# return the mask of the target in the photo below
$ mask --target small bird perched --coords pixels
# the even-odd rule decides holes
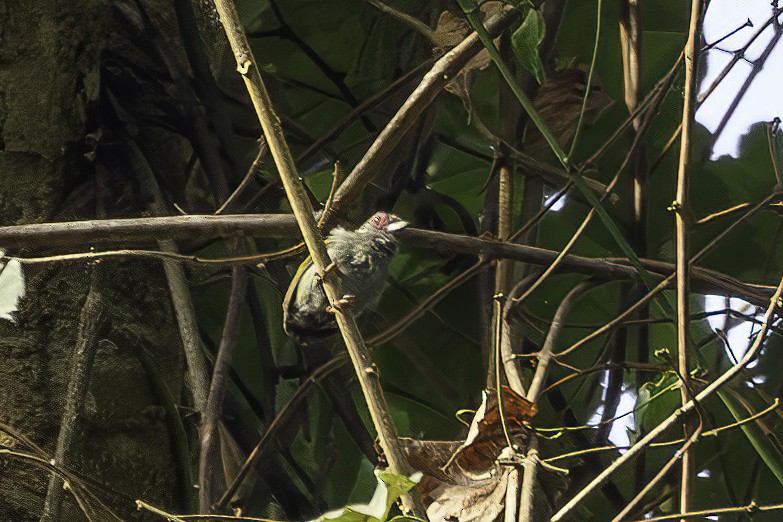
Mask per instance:
[[[334,264],[330,269],[338,270],[342,283],[342,290],[345,295],[344,304],[356,307],[360,312],[377,304],[382,292],[383,285],[388,275],[388,268],[397,248],[396,233],[409,224],[394,215],[382,211],[375,214],[355,231],[348,231],[341,227],[334,228],[326,240],[328,253]],[[284,328],[287,334],[298,340],[326,338],[334,334],[337,329],[335,319],[312,260],[308,257],[299,268],[290,285],[283,302]]]

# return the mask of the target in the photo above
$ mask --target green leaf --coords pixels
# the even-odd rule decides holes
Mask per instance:
[[[635,416],[636,434],[645,434],[667,418],[680,404],[680,395],[678,391],[678,377],[674,372],[670,371],[662,375],[659,380],[646,383],[639,388]]]
[[[414,488],[421,479],[422,475],[420,472],[414,473],[410,478],[392,473],[376,470],[377,485],[371,501],[366,504],[353,504],[340,509],[328,512],[314,521],[317,522],[333,521],[342,522],[386,522],[390,510],[400,496]]]
[[[760,457],[778,481],[783,485],[783,456],[779,448],[774,445],[760,425],[760,421],[742,424],[741,429],[748,439]],[[719,390],[717,393],[720,398],[735,420],[739,422],[747,418],[753,413],[744,405],[738,393],[730,387],[725,390]]]
[[[545,78],[544,67],[538,51],[538,47],[543,40],[545,33],[545,24],[543,18],[539,12],[534,9],[530,9],[519,28],[512,34],[511,39],[513,49],[518,62],[533,75],[538,83],[542,84]]]

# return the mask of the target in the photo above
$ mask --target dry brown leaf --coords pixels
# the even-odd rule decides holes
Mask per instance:
[[[448,10],[441,13],[436,28],[433,33],[433,38],[437,44],[433,51],[437,56],[441,55],[451,48],[457,45],[472,32],[470,26],[463,14]],[[446,90],[460,97],[468,114],[472,115],[473,109],[469,94],[470,85],[476,73],[487,68],[492,61],[487,50],[482,50],[468,62],[459,74],[446,86]],[[502,2],[490,1],[481,5],[480,9],[485,20],[501,10],[503,6]]]
[[[425,475],[419,488],[428,506],[427,514],[431,521],[452,520],[484,522],[494,520],[503,510],[505,492],[509,469],[497,464],[498,456],[508,445],[501,421],[496,392],[484,392],[482,403],[475,413],[465,441],[430,441],[401,438],[411,466]],[[503,418],[511,441],[519,451],[524,451],[528,442],[530,429],[527,424],[536,413],[535,405],[504,386],[502,390],[503,400]]]
[[[573,62],[565,68],[548,75],[547,79],[539,88],[533,100],[534,106],[546,124],[551,129],[561,148],[566,149],[573,137],[578,121],[586,86],[588,71],[586,67]],[[596,74],[594,74],[582,125],[590,125],[612,104],[612,100],[603,90]],[[528,150],[547,149],[548,145],[541,134],[531,126],[530,134],[526,142]]]
[[[433,39],[437,45],[435,49],[436,53],[440,54],[460,43],[470,32],[470,28],[468,23],[464,17],[450,10],[445,10],[440,15],[436,27],[433,33]]]
[[[506,469],[500,476],[495,476],[483,481],[473,483],[469,485],[452,485],[445,482],[431,492],[432,501],[427,509],[427,517],[432,522],[459,520],[461,522],[492,522],[504,511],[505,496],[510,469]]]
[[[457,465],[463,473],[480,479],[494,466],[494,462],[503,449],[508,446],[497,403],[497,394],[484,392],[484,399],[473,420],[467,438],[454,454],[446,466]],[[529,437],[529,428],[527,424],[537,411],[536,406],[517,394],[507,386],[503,386],[503,416],[505,427],[513,444],[519,448],[526,447]]]

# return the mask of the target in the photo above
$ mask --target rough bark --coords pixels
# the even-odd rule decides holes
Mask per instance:
[[[84,158],[100,120],[98,105],[102,75],[102,56],[109,47],[119,55],[133,46],[114,32],[115,15],[107,0],[50,1],[26,0],[0,1],[0,223],[13,224],[96,217],[96,200],[105,197],[107,215],[123,213],[114,203],[134,189],[112,171],[107,195],[95,190],[96,163]],[[97,483],[89,486],[104,495],[103,485],[125,495],[109,494],[119,504],[111,506],[126,519],[135,517],[126,501],[136,497],[174,508],[184,503],[180,468],[174,456],[170,414],[160,391],[160,376],[177,403],[184,402],[182,353],[160,264],[156,262],[112,261],[103,269],[111,273],[102,290],[110,307],[99,329],[98,349],[83,410],[68,458],[73,470]],[[65,401],[71,359],[75,349],[81,309],[89,288],[88,267],[83,261],[26,269],[27,297],[22,301],[16,324],[0,320],[0,419],[42,447],[49,454],[53,454]],[[0,520],[38,520],[46,493],[47,473],[4,454],[0,458]],[[61,520],[82,520],[71,495],[66,494]],[[13,445],[9,438],[0,433],[0,444]],[[150,360],[160,375],[149,375]]]

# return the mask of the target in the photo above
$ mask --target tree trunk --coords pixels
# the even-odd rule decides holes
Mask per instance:
[[[87,392],[76,407],[72,441],[57,465],[75,472],[77,485],[96,495],[123,519],[138,517],[133,500],[140,499],[169,509],[186,509],[192,493],[188,483],[188,447],[183,442],[182,419],[193,424],[171,405],[187,403],[181,346],[163,272],[157,261],[109,261],[94,265],[81,261],[24,266],[28,291],[20,306],[17,323],[0,320],[0,420],[39,446],[52,459],[60,432],[80,325],[85,323],[82,311],[91,283],[90,271],[99,269],[103,276],[94,278],[101,312],[90,340],[95,349],[94,364],[86,366]],[[104,57],[108,51],[115,57],[137,52],[128,38],[117,34],[117,9],[124,4],[102,0],[0,0],[0,224],[13,224],[127,215],[144,209],[130,181],[93,153],[103,125],[100,99]],[[50,478],[49,473],[16,456],[0,453],[0,520],[38,520],[42,513]],[[60,520],[80,520],[84,518],[70,493],[65,491]],[[28,454],[30,448],[0,431],[0,444]],[[84,507],[95,520],[106,520],[106,509],[91,499]]]

